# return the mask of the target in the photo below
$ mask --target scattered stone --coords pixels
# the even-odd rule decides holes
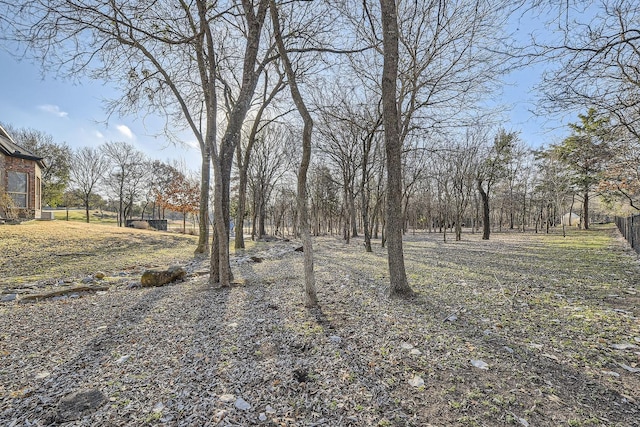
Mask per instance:
[[[259,257],[255,256],[251,256],[250,259],[252,261],[256,263],[260,263],[263,262],[263,259]]]
[[[451,314],[451,315],[444,319],[444,322],[455,322],[458,318],[459,317],[455,314]]]
[[[405,350],[410,350],[414,348],[415,347],[411,344],[407,343],[402,343],[401,346],[402,349]]]
[[[304,250],[303,246],[301,246],[296,248],[293,250],[296,252],[303,252]]]
[[[236,399],[236,397],[232,394],[224,394],[219,397],[219,400],[225,403],[229,403],[235,401]]]
[[[58,405],[55,418],[58,423],[62,423],[77,420],[95,411],[107,401],[106,397],[99,389],[88,389],[78,391],[64,397],[60,401]]]
[[[640,368],[631,367],[631,366],[621,363],[618,364],[624,369],[632,373],[640,373]]]
[[[0,302],[9,302],[13,301],[17,299],[17,294],[15,293],[10,293],[12,294],[7,294],[1,297]]]
[[[38,379],[43,379],[49,376],[50,376],[50,372],[41,372],[35,375],[35,379],[40,380]]]
[[[237,328],[239,326],[237,322],[231,322],[233,323],[229,323],[227,326],[231,328]]]
[[[92,283],[94,280],[94,278],[90,276],[86,277],[82,279],[82,283],[89,284],[87,283]]]
[[[616,372],[612,371],[602,371],[603,374],[615,377],[620,377],[620,374]]]
[[[329,335],[329,340],[333,343],[338,344],[342,342],[342,338],[339,336],[335,335],[331,335],[330,337]]]
[[[422,352],[419,350],[415,348],[414,348],[410,350],[409,354],[411,355],[415,355],[417,356],[422,355]]]
[[[624,350],[636,349],[640,348],[636,345],[629,343],[620,343],[618,344],[611,344],[610,347],[617,350]]]
[[[117,364],[121,364],[127,361],[130,357],[130,355],[124,355],[117,359],[115,363]]]
[[[259,420],[259,421],[263,422],[267,420],[267,417],[265,413],[260,413],[258,418]]]
[[[513,354],[514,352],[514,350],[510,347],[506,346],[503,347],[508,353]]]
[[[408,381],[410,385],[417,388],[420,387],[424,386],[425,382],[424,381],[420,376],[416,375]]]
[[[268,414],[275,414],[276,412],[276,410],[269,405],[268,404],[265,408],[265,412]]]
[[[164,410],[165,406],[162,402],[159,402],[153,407],[152,411],[155,412],[161,413]]]
[[[103,272],[99,271],[95,273],[94,276],[96,279],[101,280],[105,278],[106,276],[107,275]]]
[[[165,285],[172,282],[184,279],[186,275],[186,270],[178,265],[165,270],[148,270],[144,272],[141,278],[141,287],[157,287]]]
[[[241,398],[239,398],[235,401],[234,406],[238,409],[243,410],[245,411],[250,409],[251,407],[251,405],[243,399]]]
[[[479,369],[486,370],[490,369],[489,368],[489,365],[485,362],[481,360],[471,359],[470,362],[473,366]]]

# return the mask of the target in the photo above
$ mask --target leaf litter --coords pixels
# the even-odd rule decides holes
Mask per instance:
[[[294,243],[279,242],[259,243],[245,254],[262,258],[262,263],[236,263],[233,272],[243,283],[224,290],[208,287],[206,275],[193,275],[187,282],[153,289],[111,288],[106,294],[30,304],[2,303],[0,309],[0,425],[44,425],[54,419],[60,400],[80,390],[98,388],[109,402],[67,425],[165,425],[176,426],[213,425],[361,426],[488,425],[583,425],[631,426],[639,419],[640,360],[634,348],[616,349],[615,344],[632,344],[639,337],[638,296],[622,290],[637,290],[638,260],[610,228],[569,235],[570,246],[561,236],[497,234],[488,242],[469,235],[461,242],[443,244],[436,234],[407,235],[405,250],[408,276],[419,297],[410,302],[388,298],[384,250],[377,245],[373,254],[363,253],[357,238],[350,246],[330,236],[316,239],[316,278],[321,308],[308,310],[301,305],[302,255],[293,251]],[[190,266],[194,270],[207,269],[205,264]],[[442,322],[456,313],[456,320]]]

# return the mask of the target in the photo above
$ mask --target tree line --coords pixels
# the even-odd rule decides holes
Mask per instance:
[[[149,2],[111,1],[28,0],[18,5],[0,0],[2,31],[36,59],[59,68],[70,77],[85,76],[118,84],[122,97],[109,104],[109,112],[155,114],[165,118],[168,138],[187,128],[201,147],[198,253],[211,253],[211,282],[227,286],[233,275],[229,265],[229,239],[232,214],[240,225],[248,212],[257,217],[258,235],[269,211],[275,225],[288,219],[305,244],[305,305],[316,305],[311,234],[340,228],[345,240],[358,233],[364,234],[366,249],[378,231],[388,248],[391,295],[411,295],[404,271],[402,235],[412,225],[452,231],[458,240],[463,226],[482,227],[483,238],[489,238],[492,224],[542,228],[553,224],[575,193],[581,196],[584,227],[589,223],[589,197],[597,188],[635,203],[635,190],[628,178],[634,167],[620,153],[632,156],[637,151],[625,149],[636,143],[637,38],[630,37],[636,29],[637,6],[624,0],[583,22],[568,16],[587,3],[577,0],[558,6],[542,1],[354,1],[280,2],[273,0]],[[553,59],[559,68],[548,72],[541,88],[550,111],[567,100],[597,122],[595,131],[582,117],[569,138],[536,154],[525,148],[516,131],[507,130],[487,103],[510,70],[541,58]],[[556,43],[533,39],[525,45],[516,42],[509,23],[515,14],[558,7],[567,20],[556,24],[562,34]],[[627,142],[615,155],[600,147]],[[619,175],[609,175],[608,187],[601,173],[619,169]],[[235,247],[244,247],[242,233],[236,233]],[[213,208],[213,227],[209,230],[209,208]],[[608,86],[590,84],[602,77]],[[594,154],[587,154],[586,143],[594,145]],[[247,204],[247,191],[252,193],[252,205]],[[597,132],[606,128],[606,138]]]

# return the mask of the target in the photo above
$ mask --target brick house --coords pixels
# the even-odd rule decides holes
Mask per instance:
[[[42,170],[45,166],[42,158],[34,155],[16,144],[9,134],[0,125],[0,218],[4,219],[19,218],[40,218],[42,211],[41,199],[42,177]]]

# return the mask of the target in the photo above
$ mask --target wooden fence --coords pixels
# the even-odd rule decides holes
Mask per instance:
[[[615,217],[615,221],[617,226],[621,233],[629,243],[636,252],[640,253],[640,215],[635,215],[628,217]]]

